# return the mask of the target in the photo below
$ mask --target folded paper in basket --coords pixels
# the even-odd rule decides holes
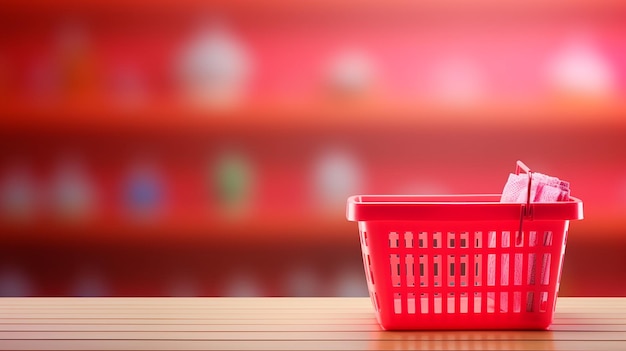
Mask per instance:
[[[569,200],[570,190],[569,183],[554,177],[539,173],[533,172],[530,193],[530,202],[548,202],[565,201]],[[510,174],[502,193],[501,202],[510,203],[523,203],[527,202],[529,175],[525,174]],[[488,281],[495,281],[495,257],[490,254],[488,262]],[[523,269],[521,260],[516,260],[515,265],[514,284],[520,285]],[[541,279],[541,284],[547,284],[549,279],[548,261],[544,258],[542,262]],[[528,268],[528,284],[535,284],[535,269],[534,260]],[[489,247],[495,247],[496,243],[495,235],[489,237]],[[532,232],[528,234],[530,242],[535,242],[537,234]],[[532,301],[528,301],[526,308],[528,312],[533,310]],[[504,256],[503,266],[509,267],[508,256]],[[514,306],[518,306],[522,303],[516,295]],[[508,304],[506,295],[501,302],[502,307]],[[508,274],[508,269],[502,269],[502,275]],[[516,233],[516,238],[515,242],[519,242],[519,233]],[[510,281],[504,276],[500,278],[504,281]]]
[[[569,200],[570,191],[568,182],[561,180],[557,178],[539,173],[533,173],[530,195],[530,202],[544,202],[565,201]],[[527,201],[528,187],[528,174],[510,174],[502,193],[501,202],[506,202],[523,203]]]

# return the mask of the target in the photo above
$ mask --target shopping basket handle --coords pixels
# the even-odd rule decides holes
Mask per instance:
[[[516,174],[520,175],[520,171],[524,171],[528,176],[527,195],[526,207],[525,207],[524,211],[524,215],[526,216],[530,216],[530,205],[532,177],[532,173],[529,167],[521,161],[519,159],[516,163]]]
[[[523,229],[523,224],[524,218],[532,218],[532,210],[530,206],[532,178],[532,173],[529,167],[520,160],[516,161],[516,174],[520,175],[520,171],[524,171],[528,175],[527,196],[526,206],[522,206],[520,213],[519,235],[516,238],[516,243],[521,245],[521,241]]]
[[[525,173],[530,174],[531,172],[529,167],[521,161],[519,159],[516,163],[516,174],[519,174],[522,169]]]

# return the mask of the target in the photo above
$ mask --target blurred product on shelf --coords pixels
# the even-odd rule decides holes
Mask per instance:
[[[327,89],[329,89],[331,94],[343,98],[355,98],[367,96],[374,93],[379,83],[379,74],[377,65],[372,54],[364,50],[358,49],[338,49],[330,58],[327,64],[325,76]]]
[[[38,185],[32,172],[26,164],[19,162],[19,163],[11,165],[4,169],[1,176],[0,185],[0,198],[2,209],[2,218],[5,220],[22,222],[23,221],[31,221],[39,209]]]
[[[251,58],[244,44],[224,22],[214,20],[200,25],[190,38],[183,46],[178,56],[175,69],[176,79],[177,84],[184,101],[195,107],[206,107],[219,108],[236,106],[245,98],[252,70],[252,63]]]
[[[159,215],[163,214],[166,207],[166,193],[164,175],[162,171],[155,162],[145,159],[136,159],[130,166],[125,177],[123,187],[123,198],[125,214],[132,220],[145,221],[151,221],[156,220]]]
[[[344,297],[364,296],[368,296],[366,281],[363,277],[364,274],[362,266],[356,265],[354,266],[344,265],[344,267],[337,269],[333,283],[328,285],[335,288],[331,291],[329,291],[329,295],[333,296]]]
[[[0,297],[25,296],[33,296],[35,293],[35,288],[33,283],[27,274],[20,268],[11,264],[0,265]]]
[[[224,284],[218,293],[223,296],[241,297],[258,296],[265,296],[263,289],[263,285],[258,276],[246,269],[237,268],[239,269],[231,269],[227,278],[223,282]]]
[[[98,93],[98,67],[94,45],[87,30],[86,26],[78,21],[62,21],[55,25],[51,38],[47,36],[38,39],[46,42],[38,47],[37,54],[27,58],[24,87],[27,98],[37,102],[56,103],[61,102],[74,102],[73,99],[94,99]]]
[[[346,150],[338,147],[333,148],[329,148],[320,153],[314,165],[312,172],[314,176],[314,185],[312,188],[314,192],[314,201],[317,201],[318,209],[324,212],[335,213],[340,206],[351,193],[358,193],[358,189],[362,187],[364,174],[355,156]]]
[[[210,191],[216,195],[221,214],[227,217],[236,217],[244,214],[251,209],[252,201],[252,194],[254,186],[254,180],[255,176],[252,164],[248,157],[242,151],[236,150],[225,150],[218,154],[216,158],[211,165],[210,170],[210,181],[211,187]]]
[[[461,55],[453,57],[443,58],[437,61],[431,71],[431,75],[429,80],[430,86],[428,90],[432,99],[446,106],[459,107],[465,107],[477,104],[484,101],[488,95],[486,78],[486,73],[481,70],[478,65],[465,55]]]
[[[286,271],[285,278],[283,278],[285,295],[298,297],[315,296],[319,296],[324,287],[323,284],[324,282],[320,279],[319,274],[314,267],[303,263],[291,265]]]
[[[508,171],[511,159],[521,158],[573,182],[590,216],[568,243],[573,265],[565,272],[561,291],[567,294],[617,294],[626,290],[625,267],[626,155],[626,20],[626,1],[514,2],[480,1],[459,12],[446,2],[366,1],[353,6],[331,1],[108,1],[3,1],[0,9],[0,248],[0,296],[37,294],[190,296],[200,294],[262,296],[268,294],[366,296],[359,241],[344,218],[346,197],[354,193],[415,194],[493,193],[501,178],[487,170],[499,165]]]
[[[578,99],[591,100],[611,98],[614,94],[617,84],[617,75],[606,54],[600,50],[596,42],[588,35],[577,35],[570,38],[555,52],[546,65],[548,83],[550,88],[558,95],[571,96]]]
[[[71,101],[74,99],[84,99],[93,100],[100,92],[101,94],[98,77],[101,73],[99,70],[96,50],[86,24],[76,20],[71,21],[61,22],[58,28],[56,42],[57,46],[56,59],[58,66],[60,82],[60,89],[63,97]]]
[[[50,204],[53,215],[60,219],[73,221],[87,219],[93,215],[96,209],[97,201],[96,186],[88,172],[84,160],[75,156],[66,156],[61,158],[52,174],[50,185]]]
[[[8,61],[1,51],[0,54],[0,103],[8,100],[10,95],[13,93],[10,81],[12,80],[9,76],[9,65]]]

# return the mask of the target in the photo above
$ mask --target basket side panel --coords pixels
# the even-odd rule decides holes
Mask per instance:
[[[370,292],[379,322],[386,329],[545,329],[552,321],[562,266],[568,225],[567,221],[527,221],[520,236],[518,221],[494,221],[490,222],[470,221],[461,222],[423,221],[373,221],[359,223],[365,268]]]

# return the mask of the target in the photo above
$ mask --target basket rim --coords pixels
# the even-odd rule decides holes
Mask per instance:
[[[471,220],[489,220],[493,221],[502,220],[520,220],[520,213],[529,213],[523,220],[578,220],[583,219],[583,204],[581,200],[572,196],[569,201],[531,203],[528,211],[524,212],[527,203],[500,203],[501,194],[467,194],[445,195],[369,195],[363,194],[350,196],[347,200],[346,217],[349,221],[361,221],[384,220],[394,221],[401,220],[408,221]]]

